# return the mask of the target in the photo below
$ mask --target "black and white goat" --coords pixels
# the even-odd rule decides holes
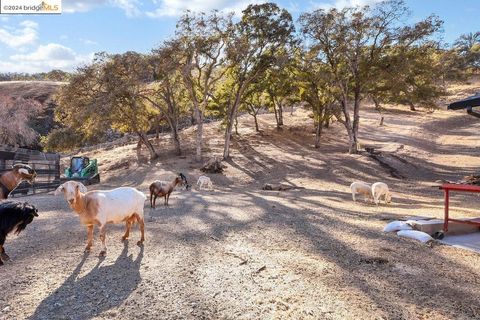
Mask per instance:
[[[3,261],[9,260],[9,256],[5,253],[4,245],[7,235],[12,232],[19,234],[29,224],[33,221],[34,217],[38,217],[37,209],[32,205],[25,202],[20,202],[7,200],[5,201],[0,201],[0,265],[3,265]]]

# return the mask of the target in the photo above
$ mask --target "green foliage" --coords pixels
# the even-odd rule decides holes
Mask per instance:
[[[322,62],[331,76],[333,89],[341,111],[336,114],[337,119],[345,125],[349,138],[349,153],[358,153],[358,133],[360,122],[360,113],[362,101],[369,95],[378,95],[389,91],[391,79],[386,77],[385,68],[389,68],[388,60],[392,60],[390,56],[392,52],[401,53],[395,61],[400,61],[431,40],[430,36],[440,29],[442,22],[435,16],[429,17],[413,25],[403,25],[402,21],[406,18],[408,11],[403,0],[390,0],[371,7],[346,8],[341,10],[331,9],[327,11],[320,9],[302,15],[300,19],[303,34],[309,41],[309,48],[316,53],[318,61]],[[402,93],[408,95],[408,99],[414,98],[426,101],[431,100],[432,85],[424,71],[420,77],[414,67],[405,73]],[[410,59],[420,67],[425,68],[425,63]],[[392,51],[392,47],[401,48],[398,52]],[[409,88],[413,83],[415,90]],[[396,68],[402,73],[402,68]]]
[[[298,94],[301,101],[307,102],[308,106],[313,110],[315,123],[322,123],[328,119],[331,115],[332,110],[332,106],[335,102],[334,87],[332,84],[332,76],[325,64],[321,63],[312,52],[302,52],[301,57],[297,66],[296,78],[298,87]]]
[[[64,128],[54,129],[46,136],[41,136],[41,144],[45,151],[49,152],[54,151],[66,151],[71,150],[75,148],[80,147],[85,143],[82,140],[82,136],[71,128],[66,127]]]
[[[229,102],[227,107],[226,122],[226,135],[224,153],[224,159],[229,158],[229,147],[231,134],[234,120],[236,119],[238,110],[244,98],[248,87],[252,84],[259,81],[264,76],[268,69],[274,65],[281,53],[281,49],[292,45],[294,41],[293,37],[294,27],[291,15],[284,9],[279,8],[275,3],[265,3],[264,4],[250,5],[244,10],[241,21],[235,25],[227,45],[226,54],[228,61],[228,69],[233,80],[229,96],[226,100]]]
[[[79,69],[68,85],[64,86],[57,96],[58,107],[55,112],[56,120],[82,134],[84,141],[91,140],[95,137],[104,134],[107,130],[112,128],[124,133],[136,133],[149,149],[152,158],[156,157],[156,153],[144,134],[151,126],[150,119],[159,111],[145,103],[143,99],[147,83],[152,81],[152,74],[151,67],[144,55],[133,52],[128,52],[120,55],[108,55],[104,53],[98,54],[92,64]]]
[[[480,69],[480,31],[477,31],[461,35],[454,43],[453,48],[458,55],[460,60],[460,64],[466,69],[477,73]]]
[[[57,97],[59,105],[55,112],[56,120],[66,126],[76,144],[94,141],[111,129],[126,133],[135,133],[148,145],[145,133],[161,121],[168,122],[176,148],[180,153],[178,126],[180,118],[193,117],[197,125],[196,138],[196,157],[201,160],[204,117],[222,118],[226,130],[224,157],[228,158],[231,132],[239,110],[252,114],[258,131],[257,113],[263,108],[275,111],[278,127],[282,126],[282,106],[302,102],[312,110],[318,138],[321,134],[322,123],[328,124],[331,117],[336,117],[345,127],[349,136],[350,152],[357,152],[362,100],[372,97],[378,105],[385,102],[406,104],[412,106],[434,107],[438,97],[444,94],[442,85],[445,79],[458,78],[468,70],[475,72],[480,68],[480,32],[468,34],[459,38],[452,49],[443,49],[433,37],[443,24],[436,16],[430,16],[412,25],[406,25],[409,11],[403,0],[389,0],[370,6],[326,10],[320,9],[302,14],[299,21],[305,41],[301,49],[290,13],[273,3],[251,4],[243,11],[241,19],[215,11],[209,14],[186,12],[178,21],[174,38],[163,43],[149,55],[132,52],[114,55],[99,52],[92,64],[80,68],[72,75],[56,71],[41,76],[53,80],[69,79],[69,84],[61,89]],[[46,145],[63,147],[67,142],[61,139],[61,129],[44,139]]]
[[[378,79],[371,93],[377,101],[393,103],[408,104],[413,111],[416,105],[429,108],[435,108],[437,98],[445,94],[442,85],[442,78],[444,71],[444,54],[431,43],[428,43],[415,46],[404,46],[398,45],[394,46],[388,51],[381,64],[382,67],[378,73]]]
[[[148,79],[148,67],[143,56],[137,53],[128,52],[122,55],[99,55],[94,63],[80,69],[72,78],[71,82],[61,90],[57,97],[58,107],[56,111],[56,120],[66,124],[83,133],[87,139],[111,128],[115,128],[122,132],[144,132],[150,128],[149,117],[157,112],[153,108],[149,108],[140,98],[144,85]]]

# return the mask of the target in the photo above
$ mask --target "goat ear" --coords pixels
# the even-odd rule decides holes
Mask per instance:
[[[78,182],[76,186],[76,189],[82,193],[84,193],[88,192],[87,188],[81,183]]]
[[[54,195],[57,196],[61,194],[62,192],[63,194],[64,186],[63,184],[61,185],[55,190]]]

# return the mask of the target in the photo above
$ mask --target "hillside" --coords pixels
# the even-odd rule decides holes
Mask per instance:
[[[34,99],[42,103],[49,103],[53,95],[58,89],[62,85],[66,84],[65,82],[43,81],[0,81],[0,95],[5,95],[15,97],[22,97],[28,99]]]
[[[4,95],[14,97],[21,97],[27,99],[33,99],[39,102],[43,105],[43,110],[31,123],[32,128],[41,135],[45,135],[53,128],[54,122],[54,109],[55,105],[52,100],[53,96],[60,86],[64,85],[64,82],[42,81],[0,81],[0,95]]]

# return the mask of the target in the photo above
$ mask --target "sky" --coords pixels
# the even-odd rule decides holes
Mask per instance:
[[[233,11],[238,14],[251,3],[266,2],[259,0],[62,0],[63,13],[59,15],[0,15],[0,72],[22,72],[31,73],[44,72],[56,69],[71,71],[78,66],[89,62],[95,52],[121,53],[130,50],[147,53],[169,37],[173,36],[177,19],[186,10],[207,12],[213,9],[229,12]],[[444,42],[451,43],[462,34],[470,32],[480,31],[480,0],[406,0],[406,4],[412,10],[408,22],[412,23],[420,20],[431,14],[437,14],[444,22],[443,31],[440,35]],[[295,20],[303,12],[311,11],[317,8],[329,8],[372,4],[380,0],[270,0],[290,11]]]

